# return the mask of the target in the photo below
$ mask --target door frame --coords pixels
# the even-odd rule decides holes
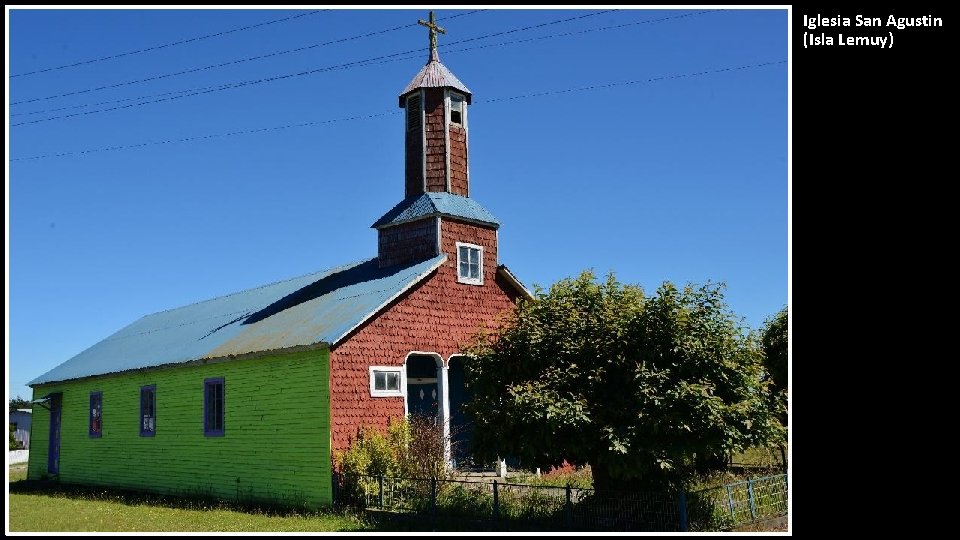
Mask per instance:
[[[59,475],[60,449],[62,426],[62,393],[56,393],[49,396],[50,423],[49,428],[48,452],[47,473],[53,475]]]

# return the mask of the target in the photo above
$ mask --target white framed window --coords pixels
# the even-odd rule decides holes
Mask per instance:
[[[402,397],[404,383],[403,370],[403,366],[370,366],[369,370],[370,378],[370,393],[372,397]]]
[[[466,106],[464,96],[456,93],[451,92],[449,93],[450,107],[450,123],[461,125],[466,125]]]
[[[479,285],[483,285],[483,247],[472,244],[456,242],[457,252],[458,282],[468,284]]]

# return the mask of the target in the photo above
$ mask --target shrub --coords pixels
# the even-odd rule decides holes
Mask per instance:
[[[15,435],[15,428],[13,424],[9,424],[9,450],[18,450],[23,448],[20,442],[16,440]]]
[[[366,496],[377,494],[379,489],[378,476],[412,479],[446,478],[450,472],[445,457],[445,449],[450,443],[443,433],[443,426],[430,417],[412,415],[407,419],[391,421],[386,433],[372,427],[362,427],[349,448],[335,457],[337,467],[343,476],[341,490],[344,500],[356,503],[367,503]],[[409,487],[402,482],[392,482],[390,492],[403,492]]]

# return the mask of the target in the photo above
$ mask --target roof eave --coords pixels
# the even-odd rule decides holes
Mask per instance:
[[[70,378],[39,382],[35,379],[26,385],[32,388],[44,385],[59,384],[103,377],[123,375],[135,372],[146,372],[163,369],[200,364],[205,364],[247,359],[270,355],[294,353],[309,350],[316,350],[330,347],[331,343],[321,341],[313,344],[292,346],[245,353],[211,357],[201,357],[189,360],[177,362],[169,362],[164,364],[128,369],[124,370]]]
[[[448,88],[454,90],[459,93],[464,95],[467,104],[472,106],[472,93],[464,88],[450,85],[444,85],[440,86],[419,86],[414,88],[399,95],[398,102],[400,108],[406,108],[406,99],[412,94],[424,88]]]
[[[497,269],[498,273],[506,279],[511,284],[528,300],[533,300],[535,299],[533,295],[506,266],[501,264]]]
[[[403,224],[414,222],[419,220],[432,218],[437,216],[450,218],[474,224],[493,228],[494,230],[499,229],[500,224],[495,222],[490,222],[468,218],[453,214],[436,211],[431,213],[418,216],[414,218],[407,219],[380,224],[376,223],[370,227],[380,230]]]

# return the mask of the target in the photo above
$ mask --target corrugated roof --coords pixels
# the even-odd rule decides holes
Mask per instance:
[[[500,224],[496,217],[474,200],[463,196],[447,192],[427,192],[422,194],[407,197],[374,223],[371,227],[376,228],[393,225],[435,215],[444,215],[492,225],[498,228]]]
[[[438,57],[434,51],[426,65],[422,68],[401,93],[399,97],[399,107],[406,107],[405,99],[406,95],[415,90],[420,88],[441,87],[449,87],[455,89],[464,94],[467,103],[471,105],[472,99],[472,93],[451,71],[440,62]]]
[[[440,266],[447,256],[443,255],[415,264],[380,268],[375,258],[145,316],[30,382],[31,385],[177,363],[324,343],[335,344],[380,309]]]

